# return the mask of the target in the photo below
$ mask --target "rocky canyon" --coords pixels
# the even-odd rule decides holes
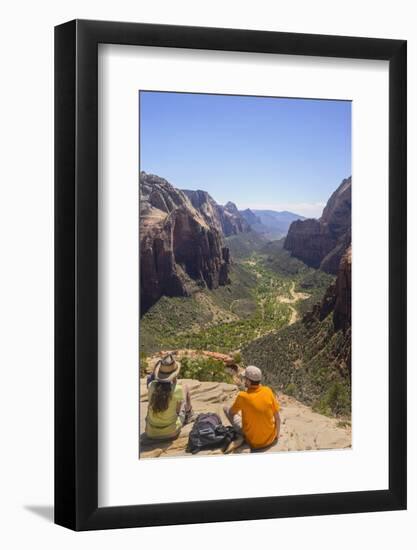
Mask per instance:
[[[329,273],[337,274],[341,259],[351,242],[351,177],[344,179],[336,191],[332,194],[323,211],[321,218],[315,219],[298,220],[293,222],[290,227],[283,247],[289,251],[291,255],[301,260],[311,267],[318,268]]]

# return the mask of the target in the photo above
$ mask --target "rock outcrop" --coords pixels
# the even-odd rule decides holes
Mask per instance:
[[[251,209],[247,208],[247,209],[240,211],[241,216],[245,219],[250,226],[252,226],[256,224],[261,224],[261,220]]]
[[[340,330],[347,331],[351,326],[351,263],[352,251],[350,245],[348,249],[344,254],[339,264],[336,281],[328,287],[321,302],[317,304],[313,307],[312,311],[305,314],[303,320],[308,323],[313,320],[323,321],[329,314],[333,314],[333,325],[336,332]]]
[[[335,302],[333,318],[335,330],[348,330],[351,326],[351,273],[352,251],[350,246],[341,260],[335,285]]]
[[[281,434],[277,443],[264,452],[269,452],[303,451],[321,449],[334,449],[349,448],[351,444],[351,428],[347,426],[342,427],[337,419],[328,417],[314,412],[308,407],[291,397],[280,393],[278,397],[281,407]],[[194,413],[211,412],[217,413],[221,417],[224,424],[229,425],[223,413],[224,404],[231,405],[238,391],[238,387],[232,384],[213,382],[202,382],[195,380],[180,380],[189,386]],[[165,442],[148,440],[144,434],[148,400],[146,380],[141,378],[140,395],[140,458],[149,458],[175,456],[194,456],[185,452],[192,424],[185,425],[177,439]],[[221,449],[201,451],[197,456],[204,455],[222,455]],[[250,453],[249,447],[245,444],[234,453]]]
[[[244,218],[242,217],[234,203],[230,202],[223,206],[216,203],[212,197],[206,191],[196,190],[183,190],[183,192],[190,200],[193,205],[202,215],[209,225],[213,225],[222,232],[225,237],[238,234],[238,233],[247,232],[251,230],[250,226]]]
[[[336,274],[342,257],[351,243],[351,177],[345,179],[329,199],[320,219],[297,220],[291,224],[283,247],[291,252],[292,256],[296,257],[311,267],[321,269],[326,272]]]
[[[210,217],[211,213],[208,209],[204,215],[201,209],[195,207],[185,193],[175,188],[166,180],[157,176],[141,172],[140,177],[140,290],[142,315],[162,296],[189,296],[195,288],[205,288],[214,289],[229,282],[229,268],[230,260],[229,249],[225,247],[221,227]]]

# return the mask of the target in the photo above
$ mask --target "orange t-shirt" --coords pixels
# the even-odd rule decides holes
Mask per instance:
[[[254,448],[261,448],[269,445],[277,438],[277,428],[275,421],[274,414],[280,410],[280,406],[276,395],[268,386],[259,385],[248,388],[248,390],[239,392],[234,403],[231,408],[231,413],[234,415],[241,411],[242,417],[242,427],[245,438],[250,446]]]

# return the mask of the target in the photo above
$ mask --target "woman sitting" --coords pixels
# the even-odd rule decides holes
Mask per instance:
[[[145,432],[148,438],[153,439],[172,439],[178,436],[182,427],[186,422],[191,414],[192,409],[189,391],[187,386],[177,383],[177,378],[180,371],[180,363],[175,360],[173,356],[170,354],[161,359],[156,365],[148,387],[148,409]]]

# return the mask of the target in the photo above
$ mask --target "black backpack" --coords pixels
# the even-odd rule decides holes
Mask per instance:
[[[235,439],[236,434],[233,428],[224,426],[219,416],[215,413],[203,413],[198,415],[196,420],[189,435],[188,443],[186,451],[195,454],[203,449],[218,448],[225,450],[231,441]]]

